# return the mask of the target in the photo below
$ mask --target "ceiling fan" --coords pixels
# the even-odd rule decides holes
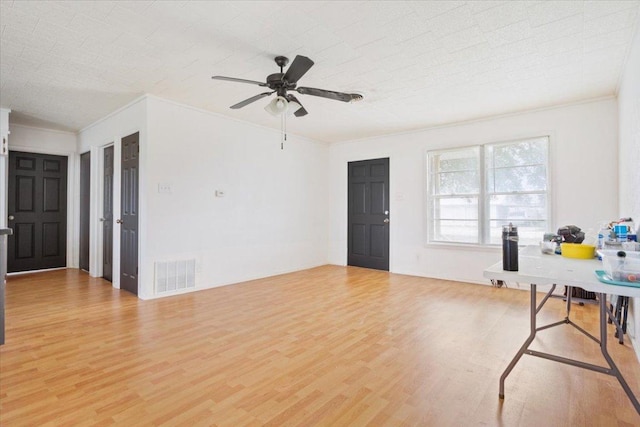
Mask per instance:
[[[355,102],[363,99],[362,94],[346,93],[307,87],[297,87],[298,80],[315,64],[312,60],[304,56],[297,55],[285,73],[283,69],[289,62],[288,58],[283,56],[275,56],[275,62],[280,68],[280,72],[268,75],[265,82],[222,76],[213,76],[212,79],[246,83],[269,88],[271,91],[256,95],[231,106],[230,109],[239,109],[267,96],[277,93],[277,97],[267,105],[266,110],[275,116],[292,110],[297,118],[309,114],[294,95],[287,92],[296,90],[299,94],[316,96],[346,102]]]

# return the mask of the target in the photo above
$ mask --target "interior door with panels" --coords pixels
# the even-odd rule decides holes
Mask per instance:
[[[116,221],[120,226],[120,288],[138,295],[138,225],[139,171],[139,132],[122,138],[121,163],[121,217]]]
[[[67,211],[67,157],[12,151],[9,156],[8,199],[8,224],[15,232],[9,237],[7,256],[8,272],[18,272],[62,267],[66,267]]]
[[[80,205],[79,220],[80,224],[79,241],[79,268],[88,272],[89,271],[90,257],[90,208],[91,158],[91,153],[87,152],[80,155]]]
[[[348,162],[348,265],[384,270],[389,271],[389,230],[390,226],[389,211],[389,158]]]
[[[113,184],[114,180],[114,146],[109,146],[104,149],[103,182],[103,210],[101,220],[103,231],[103,278],[112,282],[113,270],[113,200],[114,188]]]

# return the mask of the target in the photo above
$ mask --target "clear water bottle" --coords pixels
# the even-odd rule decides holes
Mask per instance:
[[[518,271],[518,234],[517,227],[511,223],[507,226],[503,226],[502,234],[503,252],[503,270],[508,271]]]
[[[605,249],[605,245],[608,240],[609,240],[610,231],[607,227],[602,227],[598,233],[597,248],[598,249]]]

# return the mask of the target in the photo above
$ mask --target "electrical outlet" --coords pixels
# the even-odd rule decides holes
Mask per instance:
[[[158,186],[158,193],[166,194],[170,194],[172,191],[171,184],[167,183],[159,183]]]

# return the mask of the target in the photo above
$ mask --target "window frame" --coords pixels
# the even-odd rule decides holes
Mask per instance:
[[[546,191],[528,191],[498,192],[499,193],[518,195],[519,194],[544,194],[546,203],[545,216],[546,228],[549,228],[552,221],[552,191],[551,168],[552,137],[550,132],[536,136],[524,136],[507,140],[486,142],[481,144],[467,145],[427,150],[424,158],[426,169],[425,180],[426,192],[426,213],[425,217],[426,229],[426,246],[453,247],[451,246],[485,248],[497,248],[502,243],[491,243],[490,208],[491,210],[490,196],[496,193],[489,192],[487,188],[488,182],[488,171],[486,157],[486,147],[521,143],[531,140],[546,139],[546,162],[545,167]],[[434,240],[435,231],[434,202],[440,195],[433,194],[434,187],[431,181],[432,175],[431,156],[449,152],[460,151],[470,149],[478,149],[478,159],[479,189],[478,193],[477,216],[478,230],[476,242]]]

